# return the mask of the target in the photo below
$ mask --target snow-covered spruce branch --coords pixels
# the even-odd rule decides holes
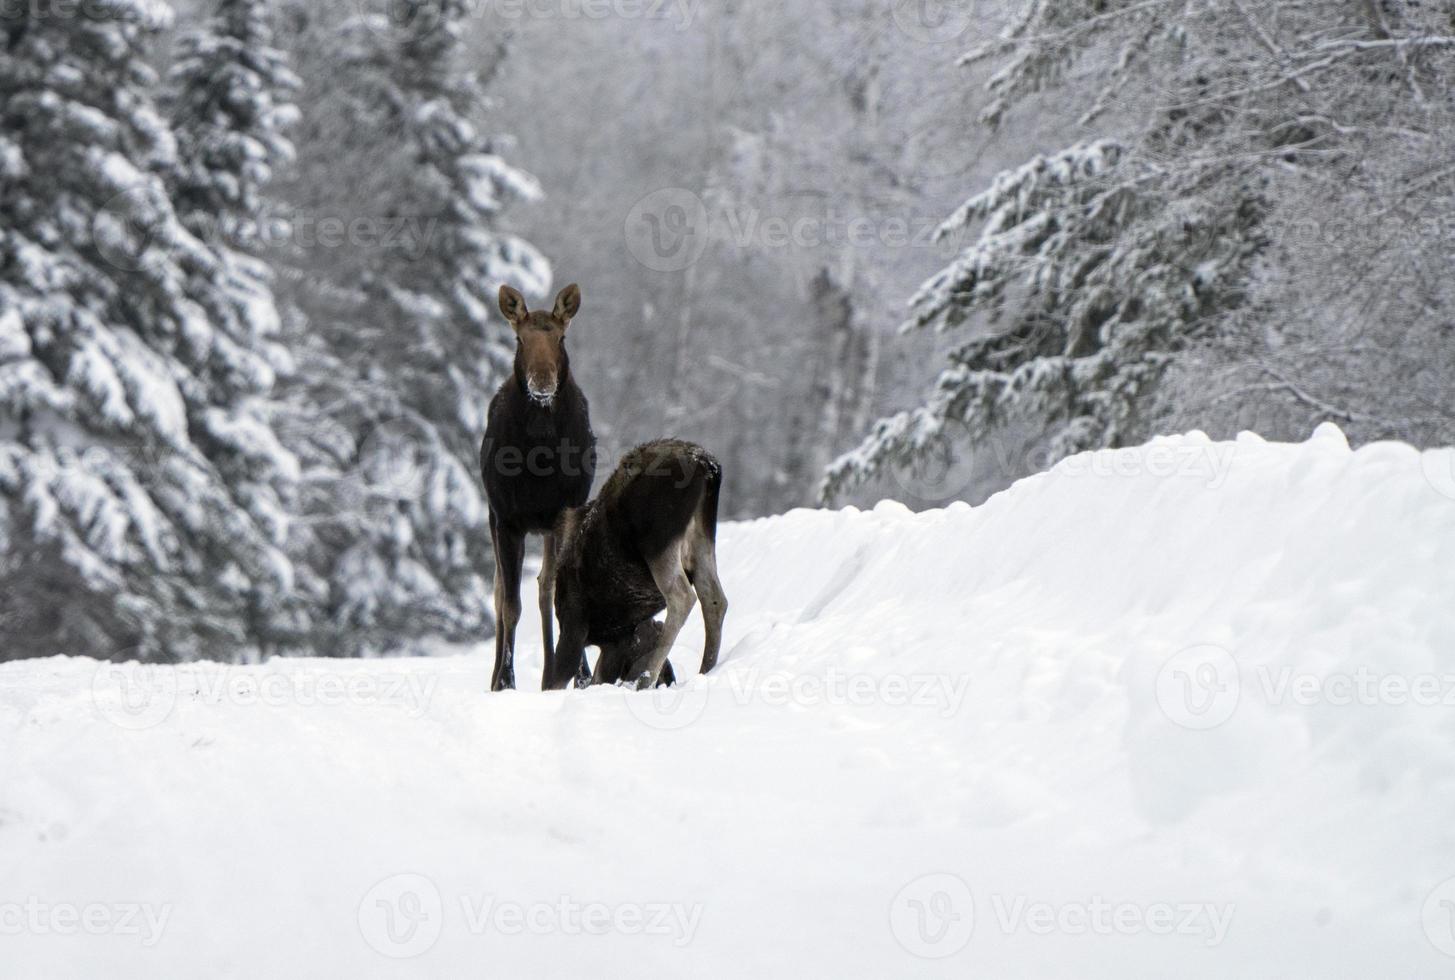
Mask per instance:
[[[861,445],[830,465],[820,493],[828,501],[893,466],[911,466],[952,442],[977,442],[1013,416],[1040,421],[1053,457],[1141,436],[1141,400],[1154,389],[1174,354],[1209,317],[1239,301],[1239,284],[1258,245],[1256,230],[1262,211],[1252,196],[1221,197],[1216,185],[1172,173],[1129,154],[1123,145],[1104,140],[1074,146],[1001,174],[944,222],[945,235],[978,223],[980,237],[918,291],[910,304],[915,312],[904,328],[955,329],[980,316],[991,331],[956,348],[925,406],[880,421]],[[1163,179],[1144,180],[1149,169]]]
[[[1383,38],[1373,40],[1361,39],[1346,39],[1324,42],[1315,46],[1313,50],[1317,52],[1330,51],[1363,51],[1396,49],[1405,50],[1430,47],[1435,48],[1455,47],[1455,37],[1449,36],[1416,35],[1412,36]]]
[[[1105,216],[1104,208],[1113,206],[1112,199],[1127,187],[1117,183],[1096,190],[1092,182],[1110,173],[1123,149],[1116,141],[1104,140],[1076,145],[1058,153],[1037,157],[1017,168],[996,176],[987,190],[971,198],[939,226],[935,237],[940,241],[980,222],[980,236],[946,268],[924,283],[909,302],[916,314],[900,328],[904,331],[931,326],[941,331],[958,326],[973,307],[996,302],[1014,272],[1045,263],[1065,241],[1065,230],[1058,228],[1063,207],[1068,213],[1079,208],[1093,221]],[[1062,198],[1061,192],[1074,187],[1087,189],[1088,199]]]

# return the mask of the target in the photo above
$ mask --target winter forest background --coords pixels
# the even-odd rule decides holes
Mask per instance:
[[[894,496],[917,508],[986,496],[1070,453],[1188,429],[1294,439],[1333,419],[1357,442],[1396,437],[1424,447],[1455,442],[1455,103],[1455,12],[1445,0],[820,0],[378,0],[0,0],[0,660],[59,653],[146,660],[410,652],[428,640],[477,641],[489,636],[492,561],[476,458],[486,404],[511,360],[512,338],[493,301],[504,281],[538,301],[568,281],[582,284],[585,305],[571,335],[574,371],[590,399],[605,468],[631,443],[666,433],[702,441],[726,463],[729,518]]]

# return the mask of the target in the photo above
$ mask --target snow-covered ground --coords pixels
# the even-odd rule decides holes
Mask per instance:
[[[489,654],[406,661],[275,661],[262,667],[131,668],[66,657],[0,665],[0,975],[8,977],[796,976],[861,977],[1435,977],[1455,972],[1455,455],[1384,443],[1353,452],[1331,426],[1304,444],[1214,443],[1195,435],[1069,460],[974,509],[807,512],[722,528],[719,553],[731,608],[720,669],[671,692],[484,693]],[[519,673],[528,688],[540,676],[536,631],[526,631]],[[696,615],[673,659],[688,674],[701,650]]]

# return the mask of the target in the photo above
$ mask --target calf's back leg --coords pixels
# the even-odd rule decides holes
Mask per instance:
[[[667,603],[667,614],[657,643],[644,662],[638,662],[634,679],[640,691],[657,685],[676,639],[696,603],[696,596],[683,563],[683,542],[679,540],[671,543],[662,554],[647,562],[655,584]]]
[[[705,644],[700,673],[709,673],[716,665],[721,647],[722,627],[728,605],[717,571],[714,540],[711,532],[698,521],[694,521],[687,544],[688,554],[688,574],[697,597],[701,600],[705,627]]]

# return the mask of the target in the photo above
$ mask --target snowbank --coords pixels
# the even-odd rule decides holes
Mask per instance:
[[[723,528],[719,552],[731,608],[720,670],[665,694],[614,690],[484,696],[488,653],[426,661],[281,661],[246,669],[199,665],[141,671],[68,658],[0,665],[0,957],[12,976],[634,976],[1341,977],[1445,975],[1455,957],[1455,453],[1380,443],[1355,452],[1328,426],[1305,444],[1213,443],[1196,434],[1072,459],[986,502],[917,515],[889,502],[869,512],[803,512]],[[673,659],[686,674],[701,651],[696,616]],[[534,633],[524,636],[518,674],[530,686],[540,669]]]

